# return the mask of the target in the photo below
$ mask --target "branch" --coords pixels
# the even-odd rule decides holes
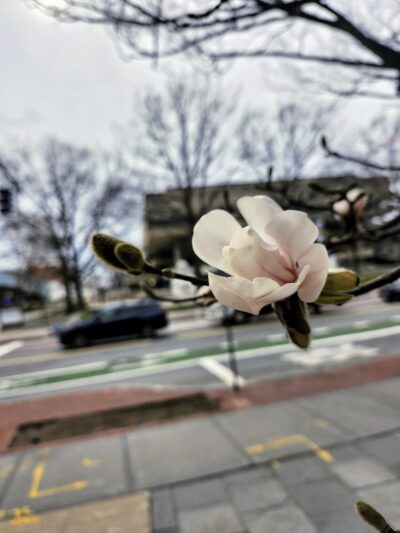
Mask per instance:
[[[328,144],[325,136],[321,136],[321,145],[327,155],[346,161],[351,162],[365,166],[377,170],[396,172],[400,171],[400,166],[394,165],[383,165],[375,163],[370,162],[362,158],[346,155],[331,149]]]
[[[146,283],[141,283],[140,286],[143,291],[149,296],[154,299],[160,301],[175,303],[185,303],[198,301],[202,299],[209,298],[214,298],[211,292],[204,294],[199,295],[185,298],[179,298],[165,297],[157,295]]]
[[[239,57],[247,57],[251,58],[264,57],[278,58],[332,64],[336,64],[347,67],[362,67],[378,69],[383,69],[387,67],[379,63],[361,60],[350,60],[339,57],[331,57],[311,54],[307,55],[295,52],[277,51],[272,51],[270,52],[264,49],[258,49],[260,50],[244,51],[237,51],[223,52],[212,54],[208,54],[210,58],[214,60],[225,59],[233,59]]]
[[[364,284],[360,285],[354,289],[346,292],[354,296],[358,296],[364,294],[381,287],[385,285],[393,282],[400,278],[400,267],[395,268],[395,269],[388,273],[378,277]]]

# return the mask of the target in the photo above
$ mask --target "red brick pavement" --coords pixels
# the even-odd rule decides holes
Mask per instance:
[[[400,375],[400,355],[348,365],[343,367],[295,376],[270,380],[246,386],[242,391],[235,392],[225,388],[204,392],[210,397],[218,400],[220,404],[219,411],[225,411],[239,409],[254,405],[267,404],[330,391],[349,388],[374,381],[388,379]],[[169,399],[188,397],[199,390],[171,391],[158,391],[151,389],[130,388],[116,389],[106,389],[65,394],[32,400],[23,400],[0,405],[0,453],[6,452],[18,426],[23,423],[64,418],[122,407],[130,406],[134,407],[152,403],[159,403]],[[164,423],[169,421],[157,422]]]

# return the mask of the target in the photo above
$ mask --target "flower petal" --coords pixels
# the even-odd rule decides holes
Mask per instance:
[[[293,281],[297,276],[287,259],[276,246],[265,245],[252,228],[246,227],[237,232],[231,242],[229,258],[229,264],[234,273],[247,279],[252,280],[257,277],[263,277],[271,279],[277,282],[281,285]]]
[[[197,256],[205,262],[214,267],[223,270],[224,263],[223,260],[223,250],[224,246],[228,246],[235,233],[242,227],[231,214],[223,210],[214,210],[201,217],[194,228],[192,243],[193,249]]]
[[[288,297],[297,291],[299,286],[299,282],[288,283],[280,287],[276,282],[267,278],[260,277],[250,281],[240,277],[224,277],[209,273],[209,278],[210,288],[216,299],[222,304],[235,309],[257,315],[261,309],[270,304]]]
[[[318,227],[311,221],[305,213],[294,210],[288,210],[282,212],[271,219],[266,228],[266,233],[276,241],[283,250],[294,262],[307,251],[310,246],[316,239],[319,233]]]
[[[281,207],[269,197],[260,195],[252,197],[250,196],[245,196],[239,199],[237,203],[240,212],[248,225],[255,229],[262,238],[266,238],[265,229],[267,224],[273,217],[282,212]]]
[[[304,255],[298,259],[299,267],[301,268],[309,265],[310,268],[306,278],[301,284],[298,293],[300,299],[309,303],[314,302],[320,294],[325,284],[328,272],[328,255],[325,246],[321,244],[312,244]]]

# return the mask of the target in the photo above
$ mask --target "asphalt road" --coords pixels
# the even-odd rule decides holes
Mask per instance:
[[[0,381],[0,402],[20,396],[40,395],[80,388],[133,384],[168,388],[231,385],[234,377],[229,367],[225,328],[209,324],[204,319],[188,321],[178,321],[159,334],[156,339],[136,339],[99,345],[77,350],[65,350],[59,347],[55,337],[0,346]],[[268,316],[250,324],[233,328],[239,371],[239,384],[278,376],[296,374],[360,359],[392,355],[399,353],[400,325],[400,304],[383,304],[377,299],[364,304],[361,299],[357,304],[339,308],[327,309],[320,315],[311,316],[313,339],[312,348],[305,353],[284,342],[282,327],[273,316]]]

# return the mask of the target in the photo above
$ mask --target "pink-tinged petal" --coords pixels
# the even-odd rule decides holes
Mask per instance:
[[[280,287],[274,291],[264,298],[265,302],[263,306],[285,299],[297,292],[299,285],[297,281],[292,283],[288,283]]]
[[[240,277],[224,277],[209,273],[209,278],[210,288],[216,299],[221,303],[231,308],[257,315],[261,309],[270,304],[288,297],[296,292],[299,285],[297,282],[285,284],[281,287],[271,279],[260,277],[250,281]]]
[[[217,300],[224,305],[233,309],[249,313],[253,313],[251,303],[252,282],[240,277],[222,277],[209,272],[208,277],[211,291]]]
[[[307,251],[310,246],[318,237],[319,231],[317,227],[308,217],[305,213],[294,210],[288,210],[282,212],[274,217],[267,225],[266,229],[266,233],[271,236],[283,250],[294,262]]]
[[[325,246],[321,244],[313,244],[298,261],[300,269],[301,268],[309,265],[309,271],[306,278],[300,285],[298,292],[299,298],[305,302],[311,303],[317,299],[321,292],[325,284],[328,272],[328,255]]]
[[[197,256],[205,262],[214,267],[223,270],[224,263],[223,258],[223,248],[229,245],[234,235],[241,227],[232,215],[223,210],[214,210],[201,217],[194,228],[192,243],[193,249]]]
[[[240,212],[248,225],[255,229],[262,238],[266,238],[265,229],[267,224],[273,217],[282,212],[281,208],[278,204],[268,197],[259,195],[254,197],[248,196],[240,198],[237,203]]]
[[[281,284],[294,281],[298,274],[291,267],[290,263],[277,247],[265,245],[255,232],[250,228],[244,228],[237,232],[232,240],[229,257],[229,264],[235,274],[244,277],[249,280],[259,277],[269,278]]]

